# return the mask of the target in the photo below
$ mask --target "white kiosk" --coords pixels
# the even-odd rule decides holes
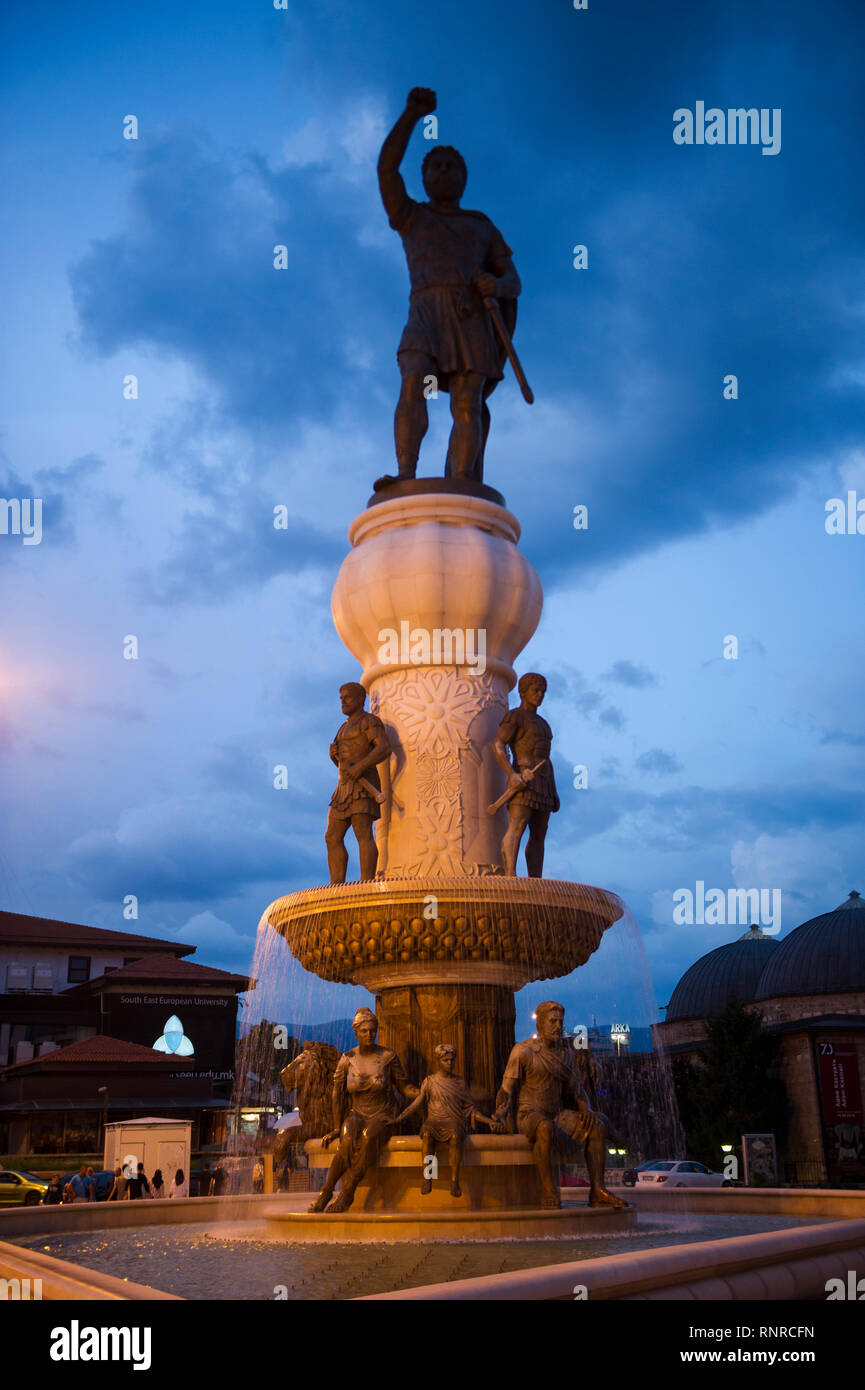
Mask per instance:
[[[105,1128],[104,1168],[110,1171],[121,1165],[127,1177],[134,1175],[138,1162],[143,1162],[145,1175],[151,1179],[156,1169],[161,1169],[166,1195],[177,1170],[182,1169],[188,1183],[190,1174],[192,1121],[151,1117],[108,1123]]]

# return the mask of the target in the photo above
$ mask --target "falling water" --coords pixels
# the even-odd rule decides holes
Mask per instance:
[[[548,880],[519,882],[521,891],[509,899],[501,876],[440,880],[443,900],[459,886],[459,910],[428,921],[423,915],[423,903],[432,880],[381,882],[381,922],[368,924],[366,948],[380,952],[389,946],[398,969],[400,959],[427,964],[434,980],[436,960],[496,962],[527,984],[516,995],[516,1040],[533,1034],[532,1011],[541,998],[556,998],[566,1006],[566,1027],[572,1035],[579,1026],[591,1032],[594,1022],[628,1022],[632,1034],[658,1020],[648,964],[634,916],[623,904],[619,918],[604,932],[603,927],[620,901],[596,888]],[[242,1049],[235,1093],[236,1113],[256,1096],[267,1099],[267,1088],[259,1083],[291,1060],[292,1052],[284,1049],[286,1030],[299,1043],[316,1034],[309,1031],[324,1018],[349,1018],[362,1004],[374,1008],[374,1000],[362,986],[325,982],[301,966],[278,931],[262,919],[251,974],[257,982],[247,1022],[269,1021],[271,1028],[257,1030]],[[595,1079],[596,1102],[617,1131],[616,1147],[627,1151],[611,1160],[612,1166],[632,1165],[646,1158],[685,1155],[668,1060],[657,1054],[629,1051],[620,1056],[594,1049],[586,1070]],[[296,954],[305,959],[321,919],[307,915],[303,924],[292,927]],[[237,1138],[235,1152],[249,1152],[251,1145]],[[337,902],[352,886],[334,894]],[[584,961],[568,971],[572,960]],[[351,920],[350,908],[340,919]],[[338,1039],[343,1047],[353,1040]]]

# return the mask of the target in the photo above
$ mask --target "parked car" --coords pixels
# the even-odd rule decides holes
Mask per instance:
[[[645,1166],[638,1173],[638,1182],[641,1186],[645,1184],[665,1184],[671,1187],[710,1186],[714,1187],[731,1186],[731,1181],[719,1173],[714,1172],[699,1162],[687,1160],[682,1161],[662,1160]]]
[[[658,1161],[647,1161],[634,1168],[625,1169],[622,1176],[622,1184],[628,1186],[635,1186],[638,1180],[639,1174],[644,1171],[655,1167]]]
[[[589,1182],[581,1176],[564,1172],[560,1174],[559,1183],[560,1187],[590,1187]]]
[[[48,1181],[24,1170],[0,1170],[0,1206],[24,1205],[29,1206],[41,1203],[48,1187]]]
[[[114,1183],[114,1171],[94,1171],[94,1177],[96,1181],[95,1201],[106,1201]],[[61,1192],[70,1180],[77,1175],[79,1170],[77,1169],[59,1177]]]

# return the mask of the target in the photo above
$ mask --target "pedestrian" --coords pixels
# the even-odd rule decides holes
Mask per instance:
[[[257,1158],[252,1174],[253,1194],[261,1194],[264,1190],[264,1180],[265,1172],[262,1160]]]
[[[184,1198],[188,1196],[188,1187],[182,1169],[178,1169],[171,1184],[169,1194],[169,1198]]]
[[[199,1183],[199,1196],[205,1197],[211,1195],[213,1183],[213,1175],[207,1162],[204,1162],[201,1172]]]
[[[157,1199],[161,1199],[165,1197],[165,1190],[163,1177],[161,1169],[158,1168],[154,1173],[151,1181],[152,1193],[153,1198]]]
[[[62,1204],[70,1204],[75,1202],[75,1193],[71,1181],[65,1184],[63,1188]]]
[[[127,1180],[124,1176],[122,1166],[119,1165],[114,1168],[114,1179],[107,1200],[111,1201],[123,1199],[127,1193]]]
[[[43,1205],[56,1205],[61,1203],[63,1199],[63,1192],[60,1185],[59,1176],[55,1174],[50,1181],[43,1200]]]
[[[145,1175],[143,1162],[137,1163],[137,1171],[135,1175],[128,1180],[127,1186],[130,1199],[134,1200],[151,1196],[150,1185]]]
[[[214,1174],[212,1188],[212,1195],[220,1197],[227,1195],[228,1185],[228,1174],[223,1164],[218,1162]]]
[[[67,1188],[71,1190],[72,1196],[67,1200],[74,1201],[92,1201],[95,1188],[95,1181],[91,1182],[86,1165],[81,1165],[79,1172],[70,1179]]]
[[[88,1166],[86,1172],[86,1177],[89,1187],[89,1191],[88,1200],[95,1202],[97,1199],[97,1180],[92,1166]]]

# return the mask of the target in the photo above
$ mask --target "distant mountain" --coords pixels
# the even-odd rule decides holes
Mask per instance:
[[[356,1040],[352,1027],[351,1019],[347,1018],[316,1024],[285,1023],[288,1035],[300,1041],[322,1041],[335,1045],[342,1053],[356,1045]]]

